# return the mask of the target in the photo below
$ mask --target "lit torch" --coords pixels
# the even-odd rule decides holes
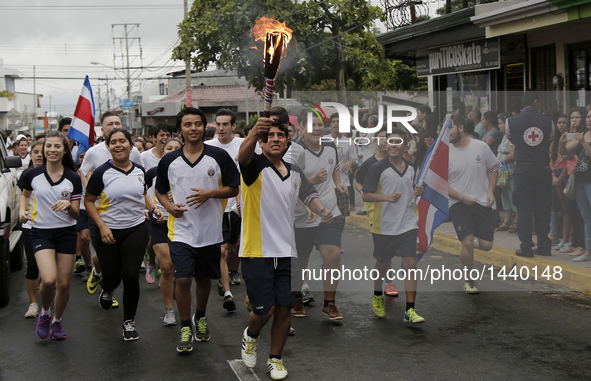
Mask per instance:
[[[292,35],[292,30],[282,23],[272,18],[263,17],[255,21],[255,26],[250,32],[255,37],[255,41],[261,40],[264,41],[264,71],[265,79],[264,102],[264,117],[269,117],[273,98],[274,84],[282,57],[285,56],[287,45],[291,39]],[[261,139],[265,142],[268,140],[266,136]]]

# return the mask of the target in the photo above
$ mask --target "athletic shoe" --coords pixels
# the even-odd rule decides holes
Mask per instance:
[[[139,339],[139,335],[135,329],[135,321],[133,320],[125,320],[123,324],[123,337],[125,341],[132,341],[137,340]]]
[[[290,330],[289,331],[288,336],[293,336],[297,333],[296,332],[294,328],[290,326]]]
[[[36,330],[36,334],[38,338],[44,339],[48,337],[50,333],[50,326],[52,318],[52,316],[50,315],[44,315],[40,313],[38,316],[38,320]]]
[[[302,300],[304,304],[307,304],[314,301],[315,299],[308,288],[302,290]]]
[[[339,320],[343,319],[343,315],[339,312],[334,302],[330,302],[327,307],[323,307],[322,309],[322,313],[327,316],[328,316],[330,320]]]
[[[470,294],[478,294],[479,292],[474,283],[472,282],[466,281],[464,284],[463,289],[465,293]]]
[[[238,271],[230,271],[230,284],[233,285],[240,285],[241,283],[241,281],[240,276]]]
[[[413,324],[424,323],[425,319],[417,314],[414,308],[411,308],[405,312],[404,317],[404,322]]]
[[[245,306],[250,313],[253,309],[252,304],[249,299],[248,294],[245,298],[244,302]]]
[[[37,316],[39,313],[39,308],[37,303],[31,303],[25,315],[24,314],[25,318],[32,318],[37,317]]]
[[[91,268],[91,270],[87,270],[84,274],[82,280],[83,282],[87,282],[91,274],[92,270]]]
[[[221,283],[221,278],[219,281],[218,279],[217,288],[218,293],[220,296],[224,296],[225,292],[224,293],[223,287]]]
[[[206,317],[203,317],[198,320],[200,321],[196,321],[196,318],[195,313],[192,318],[192,321],[195,328],[195,332],[194,337],[195,337],[195,341],[209,341],[210,339],[210,334],[207,326],[207,322]]]
[[[152,284],[156,283],[155,282],[156,275],[155,266],[151,266],[148,262],[147,264],[145,276],[147,283]]]
[[[56,322],[51,324],[51,338],[54,340],[62,340],[67,338],[67,336],[63,329],[61,322]]]
[[[119,307],[119,302],[114,298],[112,298],[113,303],[111,308],[115,308]]]
[[[307,316],[302,299],[301,297],[296,297],[298,298],[295,298],[294,308],[292,308],[291,313],[293,317],[296,317],[303,318]]]
[[[570,243],[569,243],[562,241],[555,247],[555,250],[559,250],[564,249],[570,246]]]
[[[241,357],[245,365],[250,368],[254,368],[256,366],[257,358],[257,350],[258,338],[254,339],[247,335],[248,327],[246,327],[243,333],[241,351]]]
[[[163,321],[163,325],[167,326],[172,325],[176,325],[177,323],[174,309],[170,309],[166,306]]]
[[[87,290],[90,295],[94,295],[96,293],[101,277],[97,275],[94,268],[93,268],[87,281]]]
[[[373,310],[376,315],[381,318],[385,317],[384,296],[382,295],[377,296],[372,291],[372,298]]]
[[[396,289],[394,284],[392,283],[390,283],[385,285],[384,293],[388,296],[395,297],[399,296],[399,292]]]
[[[187,352],[191,352],[193,349],[193,334],[191,328],[192,327],[185,327],[181,328],[181,338],[177,345],[177,352],[182,353]]]
[[[86,271],[86,267],[85,262],[81,259],[83,258],[80,258],[75,262],[73,270],[74,275],[75,274],[81,274],[85,272]]]
[[[100,307],[104,310],[110,310],[113,305],[113,293],[108,293],[103,290],[101,290],[101,292],[99,296],[99,303]]]
[[[267,367],[270,372],[270,375],[273,380],[281,380],[285,379],[288,375],[287,370],[283,364],[283,359],[268,358],[267,363]]]
[[[228,295],[224,297],[223,308],[227,310],[229,312],[235,311],[236,309],[236,305],[232,296]]]

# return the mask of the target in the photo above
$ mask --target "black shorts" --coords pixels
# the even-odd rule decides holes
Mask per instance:
[[[389,262],[394,256],[407,257],[416,257],[418,229],[414,229],[398,235],[385,235],[372,233],[374,246],[373,256],[380,262]]]
[[[79,232],[83,230],[88,229],[92,231],[94,228],[95,224],[91,217],[88,214],[86,210],[81,209],[77,221],[76,227],[76,231]]]
[[[341,193],[338,189],[335,188],[335,196],[336,194],[337,205],[341,213],[344,217],[346,217],[350,215],[350,195]]]
[[[174,276],[177,278],[186,278],[195,277],[198,279],[203,279],[208,278],[217,279],[221,278],[220,264],[221,256],[221,244],[216,244],[204,247],[196,248],[184,243],[178,242],[169,242],[171,260],[175,269]]]
[[[151,244],[154,245],[168,243],[170,242],[168,238],[168,229],[166,220],[162,223],[158,223],[156,219],[150,218],[150,222],[146,225],[150,226],[149,230],[151,238]]]
[[[228,243],[233,244],[237,243],[240,237],[241,227],[241,217],[237,213],[233,212],[225,212],[223,218],[223,222],[222,226],[223,230],[223,244]]]
[[[42,250],[50,249],[55,250],[56,253],[76,255],[77,235],[75,226],[67,227],[51,229],[43,229],[31,228],[31,240],[33,245],[33,249],[35,253]]]
[[[341,247],[341,238],[345,223],[345,217],[341,216],[336,216],[331,223],[327,224],[321,223],[318,227],[304,228],[295,228],[295,238],[298,257],[302,258],[310,255],[315,245],[332,245]]]
[[[454,227],[459,240],[461,241],[467,236],[472,235],[485,241],[493,242],[494,238],[494,232],[496,221],[493,209],[481,205],[476,203],[471,206],[467,206],[460,201],[449,208],[449,215]]]
[[[253,308],[252,312],[256,315],[266,315],[273,306],[284,306],[292,308],[294,301],[294,293],[291,287],[291,264],[292,258],[241,258],[242,274],[244,279],[248,296]]]

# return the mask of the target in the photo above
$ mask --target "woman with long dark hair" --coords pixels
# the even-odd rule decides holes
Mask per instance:
[[[512,196],[514,188],[514,152],[515,146],[508,138],[506,134],[506,123],[507,115],[504,113],[497,115],[497,122],[500,132],[504,135],[497,149],[497,160],[504,162],[505,168],[509,170],[509,177],[507,185],[501,189],[500,197],[504,211],[504,222],[494,231],[503,231],[516,232],[517,216],[517,210],[513,202]]]
[[[139,336],[135,329],[135,316],[140,294],[139,273],[148,240],[144,209],[151,210],[157,218],[162,219],[162,214],[154,205],[146,193],[145,172],[142,167],[130,161],[130,153],[133,146],[131,135],[124,129],[114,128],[104,142],[111,153],[112,159],[97,167],[88,181],[84,202],[87,212],[96,224],[96,236],[95,247],[102,271],[102,289],[99,299],[99,305],[105,310],[109,310],[113,304],[113,293],[120,283],[124,283],[123,307],[123,337],[125,341],[137,340]],[[98,206],[94,205],[99,200]]]
[[[559,142],[562,134],[569,131],[568,119],[567,115],[560,115],[557,119],[557,127],[558,133],[556,133],[551,147],[551,166],[553,174],[553,195],[551,229],[549,238],[556,241],[559,231],[558,221],[561,213],[562,215],[562,225],[563,239],[556,247],[557,250],[566,249],[570,244],[570,214],[568,204],[569,201],[564,193],[564,188],[570,174],[574,169],[576,165],[576,161],[574,153],[569,155],[560,155],[558,152]]]
[[[42,310],[38,317],[36,335],[43,339],[51,335],[52,339],[59,340],[67,338],[61,323],[70,293],[70,280],[76,248],[76,219],[79,214],[79,206],[82,189],[82,184],[69,150],[66,138],[61,132],[53,131],[47,134],[43,148],[43,165],[29,171],[23,175],[23,190],[20,201],[19,214],[21,223],[31,222],[31,239],[35,252],[35,257],[41,278],[40,294],[42,303]],[[54,315],[52,319],[50,308],[55,292]],[[26,210],[31,200],[33,194],[33,206],[30,211]]]
[[[492,111],[486,111],[482,117],[482,123],[486,130],[485,134],[483,135],[481,140],[485,142],[491,149],[494,155],[496,156],[498,152],[498,148],[503,138],[503,134],[498,128],[498,118],[496,113]]]

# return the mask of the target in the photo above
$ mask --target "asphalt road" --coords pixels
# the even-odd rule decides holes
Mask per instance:
[[[371,305],[371,281],[348,287],[359,289],[338,294],[337,303],[345,318],[339,323],[331,322],[321,314],[321,302],[315,302],[307,309],[308,318],[293,320],[297,335],[289,338],[283,357],[291,380],[365,380],[404,379],[419,380],[591,380],[591,367],[588,362],[591,354],[591,301],[588,297],[551,285],[540,285],[529,281],[512,283],[496,280],[479,283],[480,295],[467,295],[461,292],[461,282],[450,283],[444,288],[458,291],[419,291],[416,309],[428,322],[413,326],[403,323],[404,297],[386,299],[386,319],[379,319],[373,313]],[[240,302],[237,311],[229,314],[222,307],[222,300],[213,289],[207,314],[211,336],[211,342],[193,344],[195,348],[191,355],[178,355],[175,349],[181,327],[162,327],[163,309],[158,288],[141,280],[142,292],[136,324],[141,339],[135,342],[124,342],[121,334],[122,308],[104,311],[98,306],[98,295],[88,295],[80,276],[73,276],[70,301],[62,322],[69,337],[64,341],[40,340],[34,335],[35,321],[23,317],[28,305],[24,282],[23,271],[12,275],[12,298],[9,306],[0,309],[0,380],[42,379],[47,380],[186,380],[191,379],[238,380],[229,362],[240,358],[241,334],[247,323],[247,311]],[[373,266],[371,237],[366,231],[347,226],[343,239],[343,264],[351,268]],[[269,327],[261,335],[258,364],[253,373],[245,372],[239,362],[234,363],[243,380],[271,379],[265,369],[269,343]],[[431,251],[420,266],[442,265],[459,268],[459,257]],[[238,302],[244,299],[244,285],[231,288]],[[316,251],[311,260],[311,267],[321,267]],[[121,302],[123,292],[119,288],[114,296]],[[402,291],[402,283],[396,281],[397,288]]]

